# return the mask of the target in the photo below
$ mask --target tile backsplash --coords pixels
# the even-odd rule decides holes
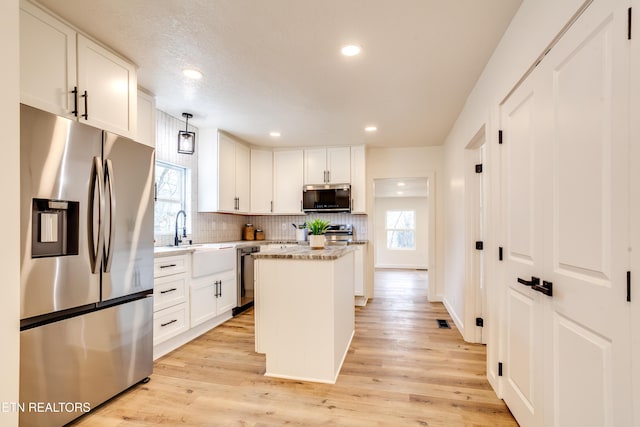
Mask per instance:
[[[355,215],[344,213],[335,213],[331,214],[286,215],[254,216],[246,217],[248,221],[256,227],[265,231],[265,238],[268,240],[295,240],[295,229],[292,224],[302,224],[317,218],[328,220],[333,224],[352,224],[354,231],[354,239],[361,240],[367,240],[367,215]]]
[[[181,154],[177,153],[177,136],[179,130],[184,130],[185,122],[158,110],[156,126],[156,159],[186,167],[190,170],[191,186],[191,196],[189,202],[189,219],[191,226],[191,234],[187,237],[195,243],[210,243],[241,240],[243,226],[247,223],[252,223],[254,227],[264,230],[266,240],[295,240],[295,230],[291,223],[301,224],[312,219],[318,218],[327,219],[333,224],[353,224],[355,238],[359,240],[367,240],[367,216],[342,213],[326,214],[245,216],[243,215],[197,212],[198,177],[198,144],[194,155]],[[174,235],[154,235],[155,246],[163,246],[173,244]],[[198,129],[190,125],[189,130],[196,132],[196,140],[198,140]]]

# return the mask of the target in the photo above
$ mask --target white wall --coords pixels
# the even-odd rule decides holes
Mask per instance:
[[[446,140],[443,155],[445,175],[443,186],[445,193],[444,256],[445,260],[444,275],[444,302],[464,336],[464,327],[465,285],[464,281],[465,245],[474,243],[465,241],[465,152],[465,147],[482,127],[486,125],[488,147],[485,169],[492,184],[488,196],[488,228],[485,239],[485,250],[490,263],[487,267],[487,284],[491,284],[495,277],[497,258],[489,255],[496,254],[499,243],[499,213],[496,188],[498,184],[496,156],[499,104],[582,4],[584,0],[524,0],[474,88]],[[491,304],[491,289],[488,289],[489,299]]]
[[[375,179],[420,177],[429,179],[429,205],[434,207],[434,212],[429,214],[435,223],[434,231],[429,233],[430,242],[436,250],[429,253],[429,300],[441,300],[444,288],[443,283],[444,261],[444,227],[443,218],[444,214],[443,147],[376,148],[368,148],[366,156],[367,172],[366,191],[367,203],[369,240],[375,243],[374,228],[374,200],[373,183]],[[373,271],[368,271],[365,279],[367,296],[373,296],[373,278],[368,276]],[[368,265],[374,265],[374,245],[368,245]]]
[[[0,4],[0,30],[1,50],[4,63],[0,70],[0,80],[3,94],[0,98],[0,128],[3,132],[2,144],[3,166],[0,170],[0,182],[4,183],[0,191],[5,209],[0,210],[0,223],[4,224],[3,231],[3,240],[6,244],[0,245],[0,271],[2,271],[2,296],[0,300],[0,340],[2,347],[0,354],[0,405],[5,402],[18,402],[19,378],[19,292],[20,288],[19,275],[19,210],[19,188],[17,184],[20,178],[19,167],[19,51],[18,31],[19,0],[3,0]],[[17,426],[18,412],[3,412],[0,406],[0,426]]]
[[[375,216],[374,220],[376,225],[375,238],[375,268],[413,268],[428,269],[428,206],[426,197],[377,197],[375,200]],[[386,213],[388,210],[415,211],[416,226],[415,233],[415,249],[411,250],[392,250],[387,248],[385,223]]]

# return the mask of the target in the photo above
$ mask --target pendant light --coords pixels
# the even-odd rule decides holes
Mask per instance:
[[[185,131],[180,130],[178,137],[178,153],[187,154],[193,154],[195,150],[196,137],[195,132],[188,131],[188,120],[194,116],[189,113],[182,113],[182,115],[186,120]]]

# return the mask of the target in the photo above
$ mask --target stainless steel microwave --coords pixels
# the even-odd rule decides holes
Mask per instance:
[[[308,185],[303,187],[303,212],[351,212],[351,188],[350,184],[326,184],[324,185]]]

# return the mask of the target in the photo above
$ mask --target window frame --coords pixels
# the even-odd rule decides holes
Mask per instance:
[[[416,251],[416,222],[417,222],[415,209],[386,209],[385,212],[385,221],[386,247],[387,250],[398,251]],[[400,227],[388,228],[388,217],[391,212],[400,212],[398,218],[402,218],[405,213],[411,213],[413,217],[413,227],[411,228]],[[412,247],[396,247],[390,246],[390,242],[393,242],[393,239],[389,240],[389,232],[395,233],[396,232],[411,232],[413,245]]]
[[[187,224],[186,222],[187,233],[191,233],[191,228],[190,213],[188,208],[189,202],[189,168],[185,166],[161,160],[155,160],[155,170],[157,171],[159,167],[175,171],[179,174],[180,178],[179,190],[180,194],[179,200],[172,198],[167,198],[159,197],[158,185],[159,183],[159,177],[157,173],[154,180],[154,187],[155,193],[154,202],[154,234],[157,236],[172,236],[175,234],[175,230],[171,228],[170,229],[158,230],[156,228],[156,223],[157,217],[155,207],[158,202],[176,204],[179,208],[187,213]]]

